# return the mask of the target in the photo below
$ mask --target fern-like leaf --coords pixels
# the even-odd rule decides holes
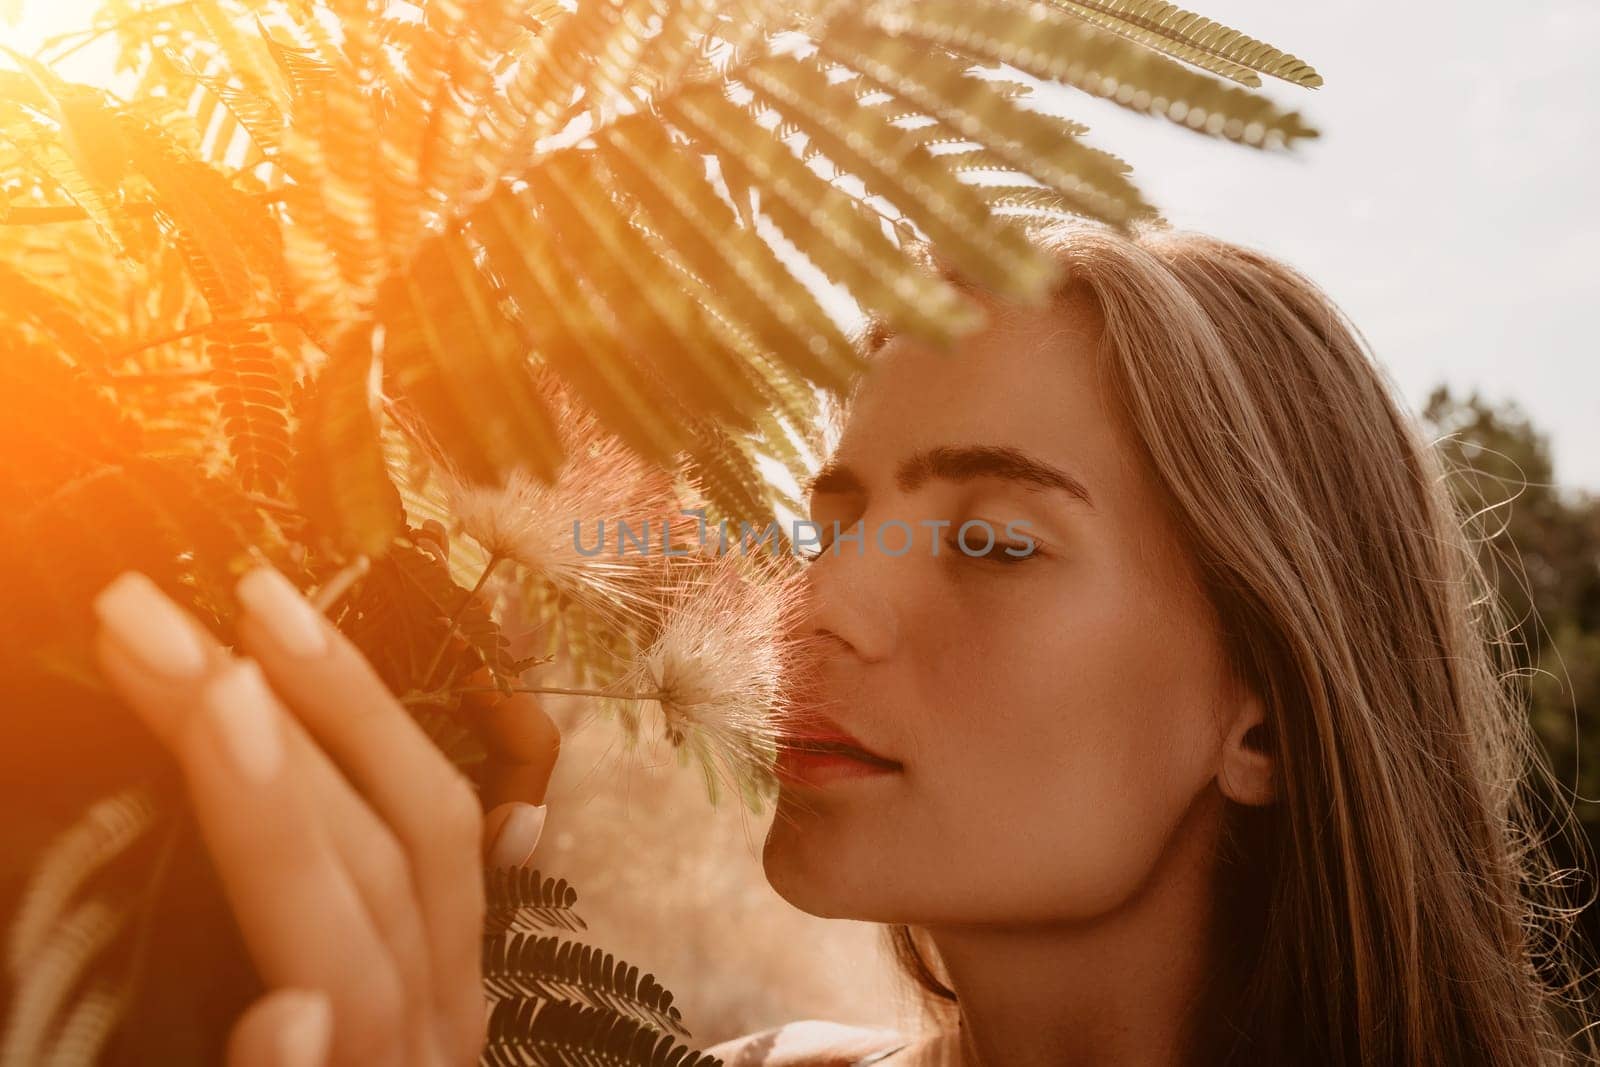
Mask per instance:
[[[512,193],[500,192],[473,214],[473,233],[485,248],[486,260],[510,302],[536,356],[559,373],[606,423],[643,456],[664,467],[672,466],[676,453],[688,442],[680,426],[661,408],[661,394],[640,361],[618,341],[619,330],[612,321],[610,309],[592,290],[580,282],[581,272],[555,240],[555,225],[544,222],[529,201]]]
[[[719,1058],[679,1045],[671,1035],[608,1010],[557,1000],[509,999],[501,1001],[491,1012],[488,1040],[480,1062],[490,1067],[698,1067],[723,1067]]]
[[[166,53],[177,75],[190,81],[226,111],[238,128],[242,129],[259,152],[266,158],[276,154],[281,147],[285,118],[269,94],[262,88],[235,84],[226,77],[212,76],[202,73],[173,50]],[[210,125],[211,112],[202,110],[196,117],[202,129]],[[231,129],[225,126],[217,138],[218,147],[226,147]]]
[[[25,981],[20,983],[13,998],[0,1045],[0,1067],[34,1067],[43,1060],[62,1013],[70,1008],[66,999],[96,960],[125,929],[134,912],[134,902],[94,897],[76,906],[53,930],[49,938],[32,957]]]
[[[1053,4],[1097,26],[1251,87],[1261,85],[1257,71],[1309,89],[1321,86],[1322,78],[1308,64],[1271,46],[1198,15],[1159,0],[1049,0]]]
[[[77,997],[65,1015],[47,1051],[39,1062],[44,1067],[82,1067],[100,1062],[102,1051],[109,1042],[115,1030],[124,1020],[131,1006],[128,984],[116,979],[95,977]]]
[[[509,931],[530,932],[537,929],[583,930],[588,926],[574,909],[577,899],[576,890],[563,878],[547,877],[534,867],[497,867],[486,870],[486,936],[493,937]]]
[[[414,530],[409,537],[395,540],[383,558],[373,561],[344,623],[348,633],[393,691],[432,693],[453,679],[459,681],[480,666],[487,666],[496,677],[509,678],[519,673],[519,663],[510,656],[508,642],[485,605],[453,580],[447,563],[423,547]],[[435,654],[443,646],[446,653],[435,662]]]
[[[260,324],[223,324],[206,331],[207,349],[211,365],[211,374],[234,462],[234,469],[242,489],[276,494],[287,474],[292,456],[287,408],[287,393],[281,376],[285,361],[275,353],[270,337]]]
[[[257,298],[269,292],[278,261],[276,228],[257,201],[233,187],[221,173],[206,163],[187,157],[155,129],[126,114],[118,116],[117,126],[129,160],[157,192],[157,220],[178,245],[215,314],[223,318],[257,306]]]
[[[611,1010],[650,1025],[688,1036],[680,1010],[672,1004],[673,996],[654,977],[596,947],[568,940],[556,935],[536,936],[513,933],[490,939],[485,945],[484,980],[486,990],[496,998],[538,997],[569,1000]]]
[[[929,153],[914,133],[881,121],[879,117],[856,107],[849,91],[834,87],[817,65],[785,57],[776,57],[747,65],[739,74],[772,106],[786,116],[844,171],[861,177],[869,190],[891,201],[968,276],[1005,296],[1026,301],[1038,299],[1054,275],[1050,262],[1016,230],[991,223],[979,197]]]
[[[0,262],[0,318],[15,329],[18,324],[29,323],[42,331],[78,366],[100,367],[106,360],[106,343],[83,324],[76,308],[64,298],[57,289],[40,284],[26,274],[6,263]]]
[[[733,210],[715,194],[699,156],[689,159],[683,145],[674,142],[655,124],[641,117],[620,120],[603,133],[601,155],[617,187],[642,209],[645,218],[700,279],[716,279],[715,286],[705,285],[702,300],[721,300],[771,352],[783,352],[785,360],[812,381],[839,392],[863,369],[854,346],[811,294],[782,263],[771,246],[750,229],[738,225]]]
[[[1191,128],[1255,146],[1286,144],[1316,134],[1297,113],[1282,111],[1271,99],[1230,86],[1058,12],[1041,0],[992,0],[981,7],[944,0],[923,3],[894,2],[874,6],[871,16],[877,24],[898,34],[941,46],[985,62],[1005,63],[1043,79],[1065,83],[1129,109],[1163,117]]]
[[[697,88],[661,105],[667,119],[716,151],[724,173],[742,173],[765,192],[760,208],[830,275],[842,279],[865,308],[909,334],[944,342],[975,324],[979,312],[945,281],[907,265],[902,253],[852,199],[810,170],[786,145],[773,139],[747,110],[729,101],[719,90]]]
[[[687,473],[707,495],[719,518],[726,518],[735,525],[745,521],[757,529],[763,528],[774,519],[765,482],[745,442],[707,420],[695,421],[696,442],[689,452]],[[786,541],[788,534],[780,529]]]
[[[460,234],[448,234],[430,242],[410,271],[394,279],[380,294],[379,310],[384,329],[383,355],[388,379],[412,407],[420,411],[450,464],[468,479],[497,483],[517,467],[548,481],[559,468],[563,448],[553,421],[534,386],[527,342],[497,301],[474,261],[474,250]]]
[[[21,977],[41,953],[68,902],[78,897],[90,879],[144,836],[157,821],[158,807],[152,792],[142,787],[131,787],[99,801],[54,840],[35,865],[10,928],[6,963],[13,978]]]
[[[664,275],[662,264],[601,191],[599,176],[573,152],[559,154],[527,174],[531,195],[540,203],[542,212],[562,225],[558,238],[584,271],[584,280],[601,297],[625,336],[650,339],[648,346],[641,346],[641,355],[657,364],[660,376],[688,410],[701,411],[735,425],[750,427],[753,411],[759,407],[759,389],[750,380],[748,366],[729,350],[710,328],[702,311],[682,287]]]
[[[1126,165],[1061,134],[1046,115],[1021,109],[1009,98],[988,88],[982,79],[969,75],[961,61],[863,23],[847,20],[820,45],[831,58],[862,73],[1003,159],[1009,166],[1050,185],[1087,215],[1120,225],[1151,215],[1154,211],[1126,176]]]
[[[263,24],[258,22],[259,32],[273,60],[291,86],[295,97],[301,101],[319,98],[329,81],[335,77],[335,70],[318,49],[282,42]]]
[[[352,333],[332,353],[303,404],[295,444],[294,478],[300,505],[322,537],[352,555],[382,556],[404,524],[403,510],[383,456],[370,387],[371,353],[366,336]]]

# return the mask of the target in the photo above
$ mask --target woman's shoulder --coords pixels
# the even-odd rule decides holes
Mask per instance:
[[[722,1042],[704,1051],[722,1060],[726,1067],[853,1067],[866,1057],[910,1044],[916,1039],[891,1028],[843,1024],[819,1019],[803,1019],[758,1031]]]

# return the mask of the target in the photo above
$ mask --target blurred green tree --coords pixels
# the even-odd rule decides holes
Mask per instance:
[[[1461,398],[1442,385],[1430,397],[1422,415],[1450,466],[1453,494],[1473,518],[1483,563],[1507,609],[1511,627],[1507,635],[1516,667],[1526,680],[1530,713],[1559,779],[1576,792],[1575,810],[1593,841],[1600,841],[1600,664],[1600,496],[1557,486],[1547,438],[1515,403],[1490,403],[1475,393]]]
[[[1432,393],[1422,415],[1449,467],[1452,493],[1470,516],[1484,566],[1507,610],[1509,658],[1526,686],[1529,713],[1562,788],[1560,795],[1546,798],[1555,817],[1563,819],[1569,804],[1577,820],[1574,833],[1557,833],[1552,823],[1549,847],[1560,864],[1584,872],[1565,889],[1571,906],[1586,905],[1577,917],[1577,934],[1587,942],[1591,961],[1600,958],[1600,875],[1594,858],[1600,855],[1600,614],[1600,495],[1557,487],[1548,440],[1515,403],[1490,403],[1475,392],[1462,398],[1443,385]]]

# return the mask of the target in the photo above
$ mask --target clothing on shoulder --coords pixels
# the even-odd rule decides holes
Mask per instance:
[[[910,1045],[914,1038],[891,1028],[850,1025],[815,1019],[805,1019],[758,1031],[722,1042],[704,1051],[723,1060],[725,1067],[864,1067],[881,1063],[890,1067],[894,1053]]]

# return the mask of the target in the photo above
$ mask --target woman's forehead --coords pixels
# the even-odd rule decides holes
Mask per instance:
[[[1061,459],[1085,451],[1107,455],[1123,446],[1107,410],[1096,357],[1098,334],[1068,306],[1002,308],[984,328],[960,340],[953,350],[941,350],[904,335],[890,337],[875,351],[846,408],[835,454],[859,464],[870,459],[892,465],[901,453],[950,444],[1002,444]]]

